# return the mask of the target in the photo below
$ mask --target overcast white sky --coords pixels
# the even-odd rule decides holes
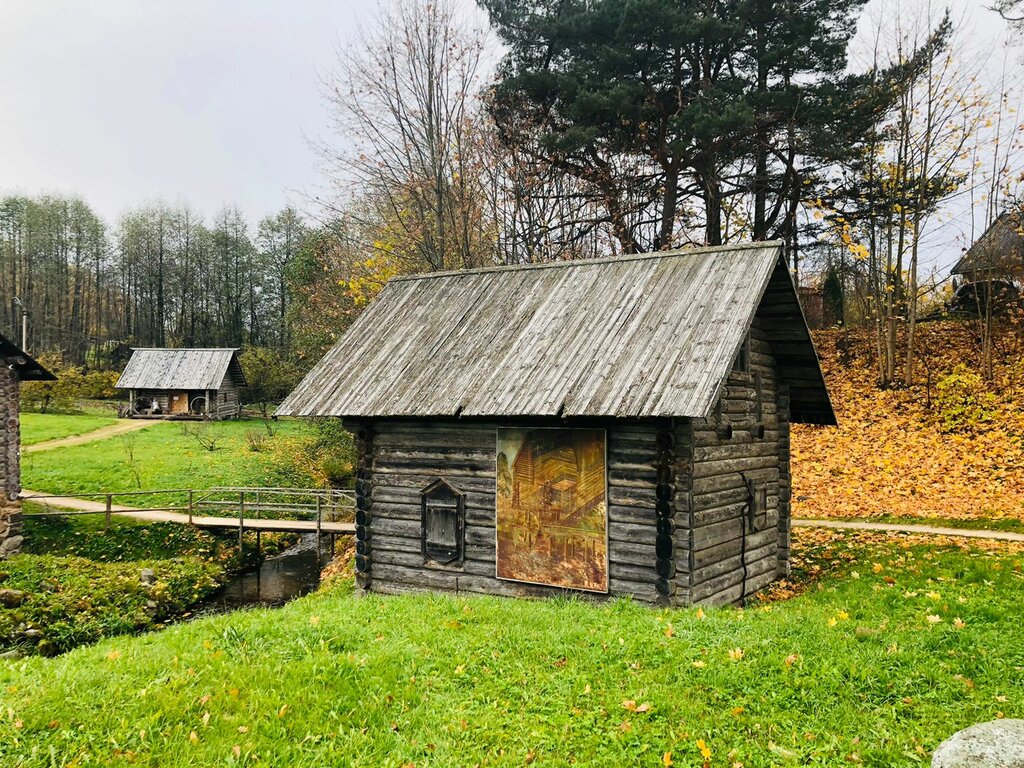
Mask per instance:
[[[306,208],[305,195],[317,194],[320,184],[317,158],[307,139],[328,136],[319,77],[333,67],[336,44],[350,38],[357,22],[371,23],[378,5],[372,0],[0,0],[0,192],[18,191],[33,194],[49,190],[82,195],[111,224],[128,208],[154,199],[187,201],[208,218],[225,203],[237,204],[252,223],[290,202]],[[1004,31],[1000,19],[985,8],[986,0],[952,0],[957,14],[971,26],[974,43],[990,50]],[[935,262],[951,261],[960,249],[947,247],[954,232],[936,233]],[[870,8],[887,10],[928,0],[871,0]],[[964,211],[958,211],[958,232],[966,231]]]
[[[332,68],[336,41],[347,38],[357,17],[370,20],[377,5],[373,0],[0,0],[0,189],[26,192],[55,191],[78,193],[112,223],[127,208],[155,198],[187,200],[208,217],[225,203],[237,203],[251,221],[280,208],[289,200],[301,203],[301,192],[316,192],[317,160],[305,137],[325,136],[326,120],[319,92],[319,76]]]

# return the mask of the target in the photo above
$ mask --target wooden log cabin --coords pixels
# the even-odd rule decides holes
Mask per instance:
[[[0,334],[0,357],[4,363],[0,384],[0,486],[0,559],[17,554],[23,541],[22,526],[20,471],[20,415],[19,402],[21,381],[54,381],[56,377],[8,339]]]
[[[115,387],[128,393],[129,403],[121,412],[122,416],[129,418],[184,419],[225,419],[238,417],[241,409],[239,393],[247,384],[235,348],[135,348]]]
[[[421,275],[394,279],[278,409],[280,416],[340,416],[357,437],[356,579],[361,589],[387,593],[422,590],[540,596],[569,592],[673,605],[739,602],[790,570],[790,423],[836,424],[833,410],[780,243],[757,244]]]

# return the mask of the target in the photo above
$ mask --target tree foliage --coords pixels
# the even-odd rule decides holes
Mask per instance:
[[[257,405],[265,419],[269,414],[271,406],[283,400],[297,385],[301,379],[304,371],[292,361],[283,357],[279,350],[263,347],[247,347],[242,352],[239,358],[248,386],[240,391],[243,403]]]
[[[867,129],[867,77],[845,75],[846,48],[862,0],[794,3],[771,0],[729,0],[725,2],[599,0],[595,2],[547,0],[527,5],[507,0],[481,0],[508,49],[495,90],[492,112],[507,141],[522,142],[522,133],[533,133],[541,160],[580,180],[601,204],[618,245],[625,252],[654,250],[693,241],[715,244],[742,237],[758,239],[795,236],[798,208],[821,183],[822,168],[840,159]]]

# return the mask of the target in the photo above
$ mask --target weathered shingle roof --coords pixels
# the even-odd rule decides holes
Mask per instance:
[[[11,341],[0,334],[0,357],[6,364],[14,367],[18,374],[18,378],[23,381],[49,381],[56,380],[56,376],[45,368]]]
[[[237,356],[238,350],[233,348],[193,348],[181,349],[159,348],[136,348],[115,386],[120,389],[164,389],[195,390],[218,389],[228,374],[237,386],[245,386],[246,382]]]
[[[951,270],[951,274],[971,276],[980,274],[1020,272],[1024,267],[1024,211],[1018,213],[1003,212],[971,246]]]
[[[794,366],[800,370],[793,402],[793,417],[819,423],[835,423],[811,341],[777,242],[750,245],[432,274],[393,279],[277,410],[278,415],[372,417],[413,416],[528,416],[701,417],[709,414],[770,282],[777,283],[775,306],[797,324],[786,331]]]

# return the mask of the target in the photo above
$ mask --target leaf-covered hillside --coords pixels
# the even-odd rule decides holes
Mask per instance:
[[[858,517],[875,516],[1024,521],[1024,366],[1020,333],[1009,328],[994,335],[992,381],[987,383],[981,373],[980,341],[975,323],[949,321],[920,325],[915,382],[912,386],[882,390],[877,385],[872,329],[816,331],[815,339],[839,422],[839,429],[795,425],[792,436],[794,515],[798,517]]]

